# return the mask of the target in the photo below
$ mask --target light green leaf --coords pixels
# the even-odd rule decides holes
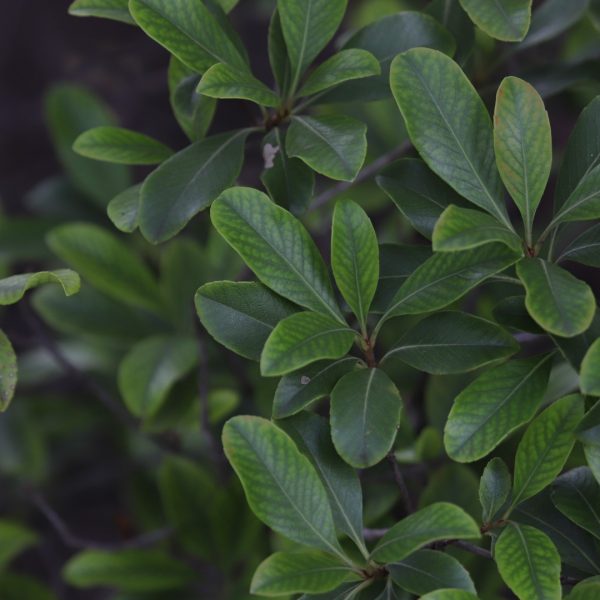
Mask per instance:
[[[465,313],[455,312],[442,312],[427,317],[406,332],[385,355],[382,362],[395,357],[421,371],[434,374],[446,374],[467,372],[488,364],[497,362],[517,352],[519,347],[511,335],[494,323]]]
[[[279,533],[299,543],[321,549],[338,556],[343,556],[336,537],[332,514],[325,489],[309,460],[300,453],[289,436],[272,423],[262,418],[250,416],[237,416],[226,423],[223,432],[223,444],[226,455],[241,481],[251,508],[258,518]]]
[[[497,164],[502,180],[521,213],[525,226],[528,243],[531,243],[532,228],[535,214],[547,184],[552,165],[552,144],[550,123],[543,101],[536,90],[528,83],[515,77],[507,77],[502,81],[497,93],[494,117],[494,145]]]
[[[304,366],[321,359],[337,359],[348,353],[357,334],[355,330],[340,324],[339,320],[322,314],[310,312],[299,312],[284,319],[277,324],[268,338],[265,344],[260,361],[261,375],[266,376],[275,376],[288,374]]]
[[[161,311],[160,293],[157,282],[150,270],[135,253],[116,237],[98,226],[85,223],[76,223],[61,226],[51,231],[47,237],[48,244],[53,252],[80,273],[82,277],[100,291],[117,300],[153,311]]]
[[[263,106],[274,107],[278,106],[280,102],[279,96],[257,79],[247,70],[240,70],[223,63],[218,63],[209,68],[204,74],[197,88],[197,93],[210,97],[220,99],[245,99]]]
[[[347,81],[381,74],[381,68],[378,60],[368,51],[356,48],[341,51],[331,57],[316,68],[304,84],[298,94],[301,97],[315,94]]]
[[[193,369],[198,360],[197,342],[192,338],[161,336],[155,336],[141,341],[132,348],[120,364],[118,377],[119,389],[128,408],[135,416],[145,419],[153,415],[161,408],[174,384]]]
[[[435,541],[449,539],[479,539],[481,534],[475,521],[466,513],[456,505],[444,502],[438,502],[430,505],[408,516],[392,527],[377,544],[372,553],[372,558],[380,563],[390,563],[402,560],[420,548]]]
[[[460,462],[471,462],[485,456],[490,452],[513,431],[533,417],[541,401],[546,390],[553,354],[548,354],[521,360],[514,360],[485,372],[465,388],[456,398],[444,431],[444,445],[449,456],[454,460]]]
[[[367,145],[366,138],[366,126],[361,122],[355,119],[344,115],[337,114],[316,117],[300,116],[293,117],[286,138],[286,150],[289,156],[298,157],[317,172],[333,179],[349,181],[354,180],[363,164],[366,156]]]
[[[131,233],[137,229],[139,224],[139,211],[141,200],[141,190],[142,184],[138,184],[125,190],[119,194],[108,204],[107,213],[110,219],[117,229],[125,233]]]
[[[570,260],[593,267],[600,268],[600,223],[588,229],[582,234],[574,239],[561,254],[556,263],[565,260]]]
[[[110,552],[97,550],[87,550],[79,553],[68,561],[63,571],[63,576],[66,582],[77,588],[87,588],[100,586],[117,588],[125,592],[144,593],[180,589],[194,580],[197,576],[190,567],[159,550],[123,550]]]
[[[461,5],[476,25],[492,37],[503,41],[514,42],[523,40],[529,29],[531,17],[532,0],[460,0]]]
[[[338,453],[349,464],[357,468],[365,468],[375,465],[385,457],[392,447],[400,421],[402,402],[399,392],[394,384],[384,371],[374,368],[354,371],[345,375],[338,381],[331,394],[330,418],[332,439]]]
[[[379,276],[379,251],[376,233],[368,216],[359,205],[350,200],[337,202],[334,212],[331,242],[331,256],[332,268],[336,283],[342,295],[356,316],[361,326],[365,329],[370,306],[377,288]]]
[[[560,557],[552,541],[543,533],[534,527],[510,523],[501,533],[495,546],[495,558],[500,574],[505,582],[520,600],[558,600],[562,597],[560,578],[561,564]]]
[[[512,485],[510,473],[504,461],[500,457],[496,457],[489,461],[485,468],[481,477],[479,491],[479,496],[482,509],[482,519],[484,523],[490,523],[508,499],[510,494]]]
[[[11,343],[8,338],[2,330],[0,330],[0,412],[6,411],[13,398],[17,382],[18,367],[17,369],[17,358]]]
[[[101,126],[86,131],[79,135],[73,145],[74,151],[83,156],[97,160],[112,163],[134,165],[151,165],[158,164],[169,158],[174,153],[169,147],[146,135],[123,128],[110,126]]]
[[[584,282],[576,278],[567,271],[556,265],[539,258],[527,258],[520,261],[517,265],[517,273],[526,290],[526,307],[531,316],[542,328],[550,333],[563,337],[573,337],[586,331],[592,323],[596,309],[596,303],[594,295],[590,287]]]
[[[200,73],[205,71],[215,63],[224,63],[242,70],[247,70],[247,64],[236,45],[222,28],[217,17],[204,3],[193,0],[129,0],[129,9],[137,24],[152,38],[192,69]]]
[[[357,578],[350,568],[329,555],[315,551],[302,551],[300,552],[278,552],[270,556],[260,564],[253,576],[250,589],[251,593],[263,596],[282,596],[295,593],[321,593],[333,590],[350,577]]]
[[[203,325],[214,339],[239,355],[259,361],[266,340],[279,322],[296,311],[295,307],[260,284],[253,282],[231,282],[223,281],[208,283],[199,288],[195,297],[195,304],[198,315]]]
[[[212,223],[229,244],[235,249],[263,283],[279,294],[306,308],[331,316],[344,323],[338,307],[325,264],[309,234],[300,222],[284,209],[275,205],[267,196],[253,189],[238,187],[226,191],[214,203],[211,209]]]
[[[597,577],[582,581],[576,585],[568,596],[568,600],[594,600],[600,596],[600,581]]]
[[[75,272],[68,269],[62,269],[53,271],[43,271],[35,273],[29,273],[14,275],[6,278],[0,279],[0,306],[14,304],[21,300],[27,291],[33,288],[46,284],[56,284],[60,285],[65,295],[70,296],[77,293],[80,288],[80,276]]]
[[[600,218],[600,165],[598,165],[583,177],[577,186],[569,196],[554,217],[549,227],[553,227],[557,224],[565,222],[594,220]]]
[[[470,82],[458,65],[450,58],[438,51],[424,48],[416,48],[397,56],[392,63],[390,81],[393,94],[405,120],[410,139],[429,167],[464,197],[493,215],[512,230],[504,205],[502,184],[496,167],[494,154],[491,121],[483,102]]]
[[[423,596],[422,596],[420,600],[476,600],[479,598],[474,594],[465,590],[447,589],[441,589],[429,593]]]
[[[591,346],[584,357],[581,365],[580,380],[580,386],[582,393],[594,396],[600,396],[600,339],[596,339]]]
[[[327,44],[336,32],[343,18],[348,0],[277,0],[277,9],[280,16],[282,30],[291,64],[291,84],[290,89],[292,94],[296,91],[301,76],[308,66]]]
[[[503,243],[517,252],[522,251],[522,241],[514,232],[508,229],[495,218],[478,210],[468,209],[449,205],[440,216],[434,228],[432,239],[434,251],[457,251],[466,250],[484,245],[493,242]]]
[[[393,581],[402,589],[419,596],[443,588],[450,588],[463,589],[470,592],[475,593],[475,587],[468,572],[457,559],[446,553],[426,549],[417,551],[400,561],[387,565],[388,570]]]
[[[0,519],[0,570],[9,564],[11,560],[33,545],[37,543],[37,535],[27,527],[15,521],[6,519]]]
[[[571,452],[575,442],[574,430],[583,416],[584,410],[583,397],[576,395],[571,395],[558,400],[543,411],[531,424],[526,431],[518,447],[515,460],[515,469],[513,491],[511,502],[512,507],[537,494],[552,482],[562,469]]]
[[[140,228],[145,238],[154,243],[166,241],[175,235],[199,212],[207,208],[216,197],[234,183],[242,167],[245,142],[250,131],[246,129],[210,137],[195,143],[176,154],[160,166],[146,179],[141,189]]]
[[[68,13],[74,16],[85,17],[100,17],[114,20],[129,24],[136,24],[129,12],[128,5],[128,0],[76,0],[69,6]]]

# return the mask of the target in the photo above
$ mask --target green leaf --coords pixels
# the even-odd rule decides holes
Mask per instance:
[[[136,24],[129,12],[128,5],[128,0],[76,0],[69,6],[68,13],[74,16],[85,17],[100,17],[114,20],[129,24]]]
[[[245,99],[266,107],[276,107],[281,103],[278,96],[264,84],[253,76],[248,70],[240,70],[226,64],[218,63],[209,68],[204,74],[197,88],[197,93],[210,97],[220,99]]]
[[[18,369],[17,366],[17,358],[11,343],[8,338],[2,330],[0,330],[0,412],[5,411],[9,406],[14,396],[17,380]]]
[[[47,237],[48,244],[53,252],[80,273],[82,277],[100,291],[112,298],[126,303],[153,311],[161,311],[160,293],[157,282],[150,270],[135,253],[116,237],[96,225],[84,223],[76,223],[61,226],[51,231]]]
[[[444,502],[440,502],[428,506],[408,516],[392,527],[377,544],[372,553],[372,558],[380,563],[388,563],[400,561],[422,547],[436,541],[450,539],[479,539],[481,534],[475,521],[466,513],[456,505]]]
[[[577,186],[569,196],[554,217],[549,227],[552,227],[559,223],[575,221],[583,221],[594,220],[600,217],[600,165],[598,165],[583,177]]]
[[[576,395],[571,395],[558,400],[542,412],[531,424],[526,431],[518,447],[515,460],[515,469],[513,491],[511,502],[511,506],[515,506],[538,493],[551,483],[560,472],[567,460],[575,443],[575,428],[583,416],[584,410],[583,397]]]
[[[37,543],[38,539],[36,534],[28,528],[18,522],[6,519],[0,519],[0,569],[6,567],[11,561],[14,558],[33,545]]]
[[[510,523],[501,533],[495,546],[495,558],[500,574],[505,582],[520,600],[561,600],[561,589],[560,576],[561,566],[560,557],[552,541],[543,533],[534,527]]]
[[[163,404],[174,384],[193,369],[198,360],[198,353],[196,341],[192,338],[161,336],[156,336],[141,341],[134,346],[120,364],[118,377],[119,389],[128,408],[136,417],[147,418],[155,414]]]
[[[504,205],[502,184],[496,167],[494,154],[491,121],[483,102],[466,76],[457,64],[439,51],[417,47],[397,56],[392,63],[390,81],[393,94],[405,120],[410,139],[429,167],[464,197],[493,215],[512,230]]]
[[[300,312],[291,315],[278,323],[269,336],[265,344],[260,361],[261,375],[266,376],[275,376],[288,374],[304,366],[321,359],[337,359],[348,353],[358,332],[341,324],[338,320],[322,314],[311,312]]]
[[[318,173],[337,180],[351,181],[355,179],[365,160],[367,147],[366,136],[366,126],[362,122],[347,116],[338,114],[315,117],[301,116],[293,116],[286,138],[286,150],[289,156],[298,157]]]
[[[291,94],[296,91],[301,76],[305,70],[332,38],[342,21],[346,8],[347,0],[277,0],[277,9],[280,16],[282,32],[285,40],[291,66]]]
[[[582,234],[573,240],[561,254],[557,261],[570,260],[593,267],[600,268],[600,224],[597,224],[587,230]]]
[[[74,151],[83,156],[97,160],[112,163],[132,165],[152,165],[160,163],[169,158],[174,153],[170,148],[154,139],[141,133],[118,127],[106,126],[100,126],[86,131],[79,135],[73,145]]]
[[[417,551],[400,561],[391,564],[386,567],[395,583],[402,589],[419,596],[443,588],[452,588],[463,589],[470,592],[475,593],[475,587],[468,572],[457,559],[446,553],[426,549]]]
[[[332,439],[338,453],[349,464],[357,468],[365,468],[375,465],[385,457],[392,447],[399,425],[402,406],[402,401],[396,386],[383,370],[374,368],[354,371],[345,375],[338,381],[331,394],[330,418]]]
[[[70,296],[77,293],[80,288],[80,276],[75,272],[68,269],[62,269],[54,271],[43,271],[35,273],[29,273],[14,275],[6,278],[0,279],[0,306],[14,304],[21,300],[27,291],[33,288],[46,284],[56,284],[60,285],[65,295]]]
[[[582,393],[594,396],[600,396],[600,339],[596,339],[585,355],[581,364],[580,381],[580,386]]]
[[[444,445],[449,456],[454,460],[460,462],[471,462],[484,457],[512,432],[533,417],[546,391],[553,354],[547,354],[522,360],[514,360],[483,373],[463,390],[456,398],[444,431]]]
[[[289,436],[272,423],[262,418],[250,416],[237,416],[225,423],[223,434],[223,444],[226,455],[241,481],[249,504],[256,516],[275,531],[299,543],[321,549],[338,556],[342,555],[336,536],[332,514],[325,489],[309,460],[300,453]]]
[[[500,457],[496,457],[489,461],[484,470],[480,480],[479,495],[480,501],[482,508],[482,519],[484,523],[490,523],[508,499],[510,494],[512,485],[510,473],[504,461]]]
[[[478,597],[470,592],[464,590],[448,589],[441,589],[429,593],[423,596],[422,596],[420,600],[476,600]]]
[[[434,17],[453,37],[456,42],[456,51],[454,57],[456,62],[461,65],[465,65],[471,56],[475,42],[475,28],[471,20],[461,6],[459,2],[455,1],[448,3],[447,0],[432,0],[425,9],[426,13]]]
[[[595,598],[599,597],[600,591],[600,582],[597,577],[585,580],[576,585],[568,596],[568,600],[595,600]]]
[[[281,24],[281,20],[277,9],[275,9],[270,20],[268,35],[268,47],[269,61],[271,68],[278,90],[282,96],[286,96],[289,91],[289,87],[291,83],[291,66]]]
[[[370,219],[361,207],[352,201],[347,200],[338,202],[335,207],[332,226],[331,249],[331,256],[332,268],[336,283],[342,295],[356,316],[361,326],[365,329],[370,306],[377,288],[379,276],[379,251],[376,234]]]
[[[107,213],[114,226],[119,230],[125,233],[131,233],[137,229],[139,225],[139,211],[141,200],[141,190],[142,184],[138,184],[123,191],[110,201],[107,208]]]
[[[337,361],[321,361],[310,365],[281,379],[276,389],[273,404],[273,418],[280,419],[291,416],[308,407],[318,400],[329,395],[337,382],[342,376],[356,368],[359,361],[356,357],[347,356]]]
[[[3,600],[21,600],[26,597],[29,600],[59,600],[48,588],[29,576],[16,574],[11,572],[0,573],[0,587],[3,593]]]
[[[556,265],[539,258],[527,258],[520,261],[517,265],[517,273],[526,290],[526,307],[531,316],[542,328],[550,333],[563,337],[573,337],[586,331],[592,323],[596,309],[596,303],[594,295],[590,287],[584,282],[576,278],[567,271]]]
[[[552,144],[550,123],[543,101],[533,86],[517,77],[507,77],[502,81],[497,93],[494,117],[494,145],[497,164],[502,180],[521,213],[525,226],[527,238],[530,244],[534,216],[547,184],[552,165]],[[525,4],[531,5],[531,0],[526,0]]]
[[[77,588],[87,588],[99,586],[114,587],[127,592],[144,593],[178,589],[182,588],[196,578],[194,571],[183,563],[160,551],[148,550],[123,550],[111,552],[96,550],[86,550],[76,555],[68,561],[63,571],[63,576],[66,582]]]
[[[590,469],[586,467],[578,467],[558,477],[553,483],[552,500],[557,509],[572,521],[600,540],[600,486],[594,477]]]
[[[211,217],[214,226],[225,239],[238,253],[264,284],[279,294],[306,308],[331,316],[343,323],[325,264],[309,234],[299,221],[284,209],[275,205],[267,196],[250,188],[237,187],[226,191],[212,204]]]
[[[245,142],[250,131],[245,129],[210,137],[195,143],[176,154],[156,169],[145,181],[141,189],[140,228],[145,238],[154,243],[166,241],[178,233],[196,214],[209,206],[217,196],[234,183],[242,168]]]
[[[129,0],[129,9],[136,22],[150,37],[163,46],[190,68],[200,73],[205,71],[214,64],[221,62],[242,70],[247,70],[247,63],[234,43],[220,25],[218,18],[204,3],[193,0]]]
[[[279,322],[297,311],[295,307],[260,284],[253,282],[231,282],[224,281],[208,283],[199,288],[195,297],[195,306],[201,322],[213,338],[226,347],[242,356],[258,361],[268,337]]]
[[[461,5],[476,25],[492,37],[502,41],[515,42],[523,40],[529,29],[531,17],[532,0],[460,0]]]
[[[497,362],[517,352],[519,347],[511,335],[494,323],[465,313],[455,312],[442,312],[427,317],[406,332],[385,355],[382,362],[395,357],[421,371],[434,374],[446,374],[467,372],[488,364]]]
[[[506,327],[517,330],[535,333],[542,333],[543,330],[531,319],[525,305],[525,295],[517,295],[515,296],[508,296],[502,299],[493,309],[493,315],[495,320],[500,324]]]
[[[352,575],[356,578],[355,574],[345,565],[329,555],[315,551],[303,551],[299,552],[278,552],[270,556],[260,564],[253,576],[250,589],[251,593],[263,596],[282,596],[295,593],[321,593],[333,590]]]
[[[356,48],[343,50],[331,57],[316,68],[311,74],[298,93],[299,97],[312,95],[318,93],[347,81],[381,74],[381,68],[378,60],[368,51]]]
[[[508,229],[493,217],[478,210],[468,209],[449,205],[440,216],[434,228],[432,239],[434,251],[458,251],[472,249],[493,242],[500,242],[520,253],[522,247],[522,241],[514,232]]]

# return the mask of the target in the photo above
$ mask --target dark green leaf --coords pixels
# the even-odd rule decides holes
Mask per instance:
[[[532,0],[460,0],[461,4],[475,24],[492,37],[504,41],[521,41],[526,35],[530,25]]]
[[[464,65],[472,54],[475,41],[475,28],[471,20],[461,6],[459,0],[433,0],[426,7],[425,12],[432,16],[443,25],[448,32],[450,32],[456,41],[456,48],[455,59],[458,64]]]
[[[491,460],[486,466],[481,477],[479,491],[479,496],[482,509],[482,519],[484,523],[488,523],[492,521],[508,499],[510,494],[512,485],[510,473],[507,466],[501,458],[497,457]]]
[[[37,542],[37,535],[27,527],[15,521],[4,519],[0,519],[0,569],[6,567],[12,559]]]
[[[570,260],[590,266],[600,268],[600,223],[587,230],[570,243],[562,253],[557,262],[561,260]]]
[[[0,330],[0,412],[5,411],[11,403],[15,390],[17,382],[17,358],[11,343],[2,330]]]
[[[509,296],[501,300],[493,309],[493,314],[496,321],[500,324],[513,329],[535,333],[542,333],[543,331],[533,320],[530,316],[525,305],[525,295],[519,295],[517,296]]]
[[[119,194],[108,204],[107,213],[112,222],[117,229],[125,233],[131,233],[137,229],[139,224],[139,211],[141,200],[141,183],[127,189]]]
[[[65,296],[70,296],[77,293],[80,288],[80,276],[75,272],[68,269],[62,269],[54,271],[43,271],[35,273],[29,273],[14,275],[0,280],[0,306],[15,304],[22,299],[27,291],[33,288],[46,284],[57,284],[61,286]]]
[[[582,393],[595,396],[600,396],[600,339],[597,339],[591,346],[584,357],[581,365],[580,382]]]
[[[74,16],[87,17],[98,17],[110,19],[130,24],[135,23],[129,12],[128,5],[128,0],[76,0],[69,6],[68,13]]]
[[[3,594],[3,600],[23,600],[25,597],[28,600],[58,600],[56,596],[46,587],[34,579],[29,576],[7,572],[5,573],[0,573],[0,588]]]
[[[575,221],[586,221],[600,218],[600,164],[583,177],[577,186],[565,201],[554,217],[549,227],[551,227],[559,223]]]
[[[273,13],[269,26],[268,39],[268,48],[269,60],[276,84],[281,95],[284,96],[288,93],[291,82],[291,66],[285,40],[283,34],[279,13],[276,9]]]

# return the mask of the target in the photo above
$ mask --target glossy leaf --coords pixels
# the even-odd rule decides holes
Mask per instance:
[[[139,219],[141,232],[150,242],[157,243],[165,241],[176,235],[198,212],[207,208],[216,197],[234,183],[242,167],[245,142],[250,130],[240,130],[232,133],[219,134],[195,143],[176,154],[157,168],[144,182],[141,192],[141,203]]]
[[[277,324],[268,338],[265,344],[260,361],[261,375],[266,376],[285,375],[313,362],[323,359],[337,359],[345,355],[350,349],[356,336],[356,332],[347,326],[342,325],[338,320],[322,314],[311,312],[299,312],[284,319]]]
[[[527,33],[530,25],[532,0],[460,0],[461,5],[475,24],[492,37],[504,41],[514,42],[523,40]]]
[[[399,426],[402,403],[400,395],[396,387],[389,377],[380,369],[373,368],[359,370],[346,374],[338,381],[331,394],[331,435],[337,451],[348,464],[357,468],[371,467],[381,461],[391,449]]]
[[[37,542],[37,536],[32,530],[16,521],[5,519],[0,519],[0,570],[8,565],[11,560],[33,545]]]
[[[553,543],[544,533],[530,526],[511,523],[502,532],[495,546],[495,558],[500,574],[505,582],[520,600],[561,600],[561,589],[560,576],[561,566],[560,557]]]
[[[301,116],[294,116],[286,137],[286,150],[289,156],[300,158],[315,171],[333,179],[349,181],[354,180],[363,164],[366,156],[367,145],[366,138],[366,126],[361,122],[348,116],[336,114],[315,117]]]
[[[447,539],[478,539],[480,535],[479,528],[473,519],[458,506],[444,502],[438,502],[430,505],[408,516],[392,527],[377,544],[372,553],[372,558],[378,562],[383,563],[397,562],[407,557],[420,548],[435,541]]]
[[[128,0],[75,0],[69,7],[68,11],[70,15],[84,17],[100,17],[114,20],[129,24],[135,23],[129,12],[128,5]]]
[[[5,411],[8,407],[13,399],[17,382],[17,358],[11,343],[8,338],[2,330],[0,330],[0,412]]]
[[[449,456],[454,460],[460,462],[469,462],[483,458],[513,431],[532,418],[541,402],[547,386],[551,363],[552,355],[545,355],[521,360],[514,360],[484,372],[458,395],[450,412],[444,433],[444,444]]]
[[[480,502],[482,507],[482,519],[484,523],[490,523],[508,499],[511,492],[512,483],[510,473],[504,461],[500,457],[496,457],[489,461],[484,470],[480,480],[479,493]]]
[[[580,383],[582,393],[594,396],[600,396],[600,339],[596,339],[585,355],[581,364]]]
[[[573,337],[587,330],[591,324],[596,310],[596,303],[594,295],[590,287],[584,282],[576,278],[567,271],[556,265],[539,258],[528,258],[520,261],[517,265],[517,273],[526,289],[526,304],[529,314],[544,330],[562,337]]]
[[[107,213],[114,226],[119,230],[125,233],[131,233],[137,229],[139,225],[139,211],[141,200],[141,183],[125,190],[119,194],[108,204]]]
[[[75,272],[68,269],[63,269],[54,271],[43,271],[35,273],[29,273],[14,275],[6,278],[0,279],[0,306],[15,304],[22,299],[27,291],[36,287],[47,284],[57,284],[61,286],[65,296],[70,296],[77,293],[80,288],[80,276]]]

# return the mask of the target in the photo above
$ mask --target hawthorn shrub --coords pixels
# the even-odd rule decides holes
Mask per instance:
[[[45,268],[0,279],[0,305],[15,304],[32,288],[42,286],[11,315],[35,335],[35,345],[18,341],[21,398],[9,408],[17,382],[17,359],[9,338],[0,331],[0,448],[9,517],[0,521],[0,567],[39,542],[50,526],[70,553],[61,575],[70,588],[105,588],[103,598],[165,600],[267,597],[340,600],[591,599],[600,597],[600,331],[595,299],[600,261],[600,100],[595,61],[600,53],[597,2],[548,0],[533,8],[531,0],[440,0],[406,3],[357,3],[346,16],[347,0],[276,0],[267,32],[271,75],[265,82],[251,72],[257,52],[236,34],[234,0],[75,0],[71,14],[111,18],[140,28],[171,54],[168,79],[173,115],[191,142],[178,152],[143,133],[118,127],[102,101],[84,89],[61,84],[45,99],[48,125],[66,176],[38,185],[27,200],[28,216],[3,218],[0,246],[11,273],[23,262]],[[119,480],[129,523],[121,537],[89,539],[80,535],[60,506],[65,476],[98,428],[105,430],[116,460],[128,467]],[[29,570],[5,568],[0,574],[0,597],[43,600],[57,597]],[[214,133],[211,128],[218,101],[248,107],[248,127]],[[566,145],[554,141],[545,102],[557,103],[556,115],[570,124],[583,105]],[[100,401],[76,406],[73,395]],[[75,389],[51,386],[66,378]]]

